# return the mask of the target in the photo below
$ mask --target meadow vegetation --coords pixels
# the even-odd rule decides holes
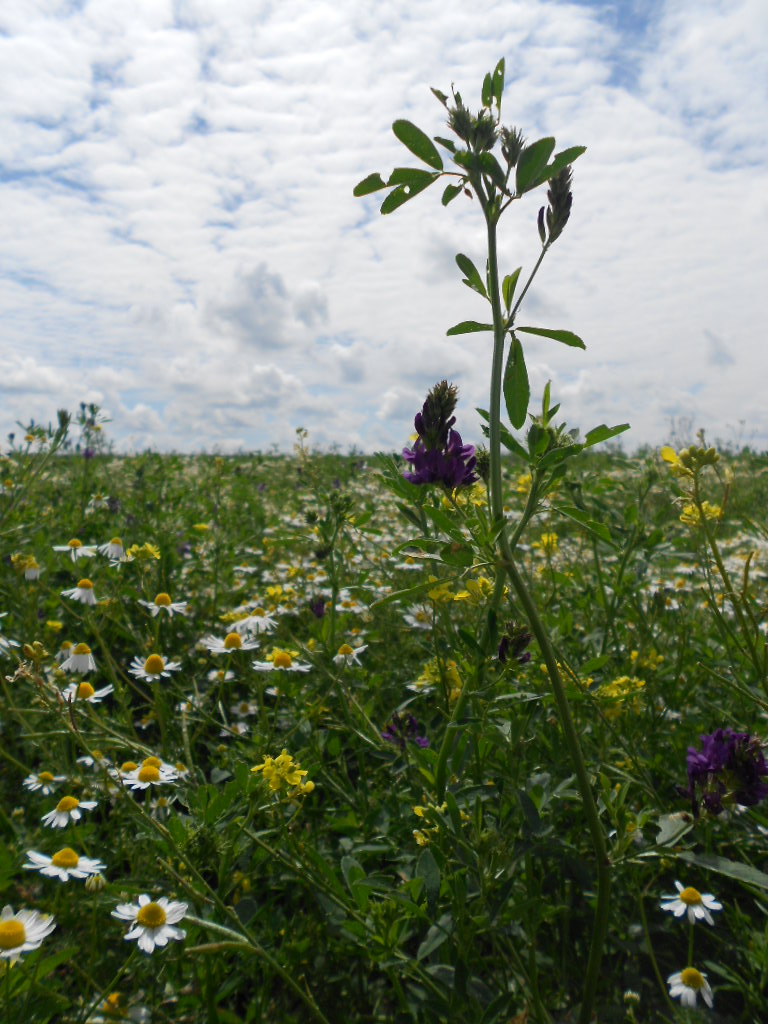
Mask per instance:
[[[465,321],[450,332],[494,336],[486,445],[461,438],[461,397],[448,381],[438,381],[414,417],[415,434],[403,452],[368,456],[318,452],[300,428],[293,455],[112,455],[95,405],[48,428],[29,423],[4,446],[0,464],[0,890],[0,1020],[86,1024],[122,1020],[182,1024],[247,1024],[251,1022],[553,1024],[711,1020],[764,1024],[768,984],[767,727],[768,457],[748,450],[720,454],[705,441],[631,455],[595,447],[627,426],[567,429],[547,388],[533,413],[520,333],[583,348],[569,330],[517,326],[519,304],[571,212],[571,166],[582,146],[554,153],[554,138],[530,143],[501,123],[502,61],[483,83],[480,113],[435,90],[459,143],[435,137],[458,170],[446,172],[433,141],[408,121],[395,121],[395,135],[430,170],[401,168],[360,182],[359,197],[390,187],[381,211],[390,213],[447,174],[444,206],[470,191],[489,227],[486,273],[458,254],[463,281],[490,306],[491,323]],[[529,275],[498,273],[495,232],[499,216],[514,199],[541,186],[548,196],[537,223],[543,254]]]

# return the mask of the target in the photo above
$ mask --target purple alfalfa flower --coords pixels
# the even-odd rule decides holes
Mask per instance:
[[[322,596],[314,599],[309,602],[309,609],[316,618],[320,619],[324,617],[325,613],[325,600]]]
[[[428,738],[419,735],[419,725],[417,719],[411,714],[401,715],[396,711],[387,727],[381,734],[382,739],[394,744],[404,751],[407,741],[413,742],[419,747],[423,749],[429,746]]]
[[[759,739],[746,733],[737,733],[728,728],[720,728],[709,734],[700,735],[701,750],[689,747],[686,758],[689,784],[686,795],[691,799],[694,813],[698,814],[698,794],[706,810],[713,814],[719,814],[726,804],[735,803],[744,806],[755,806],[768,796],[768,768]]]
[[[403,449],[402,456],[411,468],[402,472],[405,479],[415,484],[441,483],[451,490],[477,482],[478,478],[474,471],[477,462],[474,446],[463,443],[460,433],[452,428],[456,418],[452,414],[456,404],[457,392],[456,387],[443,381],[431,388],[420,413],[415,416],[414,424],[418,437],[411,449]]]

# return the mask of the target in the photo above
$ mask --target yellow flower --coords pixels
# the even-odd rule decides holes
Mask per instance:
[[[438,584],[427,592],[427,596],[436,603],[447,603],[454,601],[454,594],[449,585],[445,583],[440,583],[436,577],[430,576],[428,581],[437,583]]]
[[[134,544],[126,551],[126,561],[136,560],[141,561],[147,561],[151,559],[160,560],[161,556],[160,550],[154,545],[150,543],[146,543],[142,545]]]
[[[713,504],[707,501],[703,501],[700,508],[694,504],[688,503],[683,506],[683,510],[679,518],[682,523],[695,527],[700,526],[702,521],[702,511],[706,520],[719,520],[722,516],[722,509],[719,505]]]
[[[453,598],[454,601],[466,601],[475,606],[481,604],[492,591],[493,585],[489,579],[481,576],[474,580],[468,579],[465,584],[466,589],[455,594]]]
[[[262,772],[264,778],[273,792],[280,792],[284,785],[294,787],[294,793],[310,793],[314,788],[314,782],[303,782],[303,778],[308,774],[306,770],[301,770],[299,763],[294,761],[285,748],[275,759],[267,755],[261,764],[253,767],[250,771],[254,773]]]
[[[533,547],[542,550],[544,554],[550,557],[555,554],[558,548],[558,534],[545,532],[540,537],[539,541],[533,543]]]

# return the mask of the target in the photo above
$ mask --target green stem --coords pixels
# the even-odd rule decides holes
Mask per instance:
[[[581,1024],[589,1024],[600,974],[600,965],[608,926],[610,883],[610,868],[604,836],[577,733],[551,641],[533,600],[516,565],[506,532],[502,531],[499,536],[500,553],[514,591],[526,615],[545,662],[563,733],[576,776],[595,856],[597,872],[597,901],[592,939],[579,1020]],[[487,228],[488,250],[488,275],[494,326],[494,341],[489,418],[490,478],[493,521],[500,521],[503,516],[503,502],[500,435],[500,418],[504,347],[506,326],[502,313],[499,287],[496,224],[484,204]],[[545,245],[532,273],[513,310],[514,316],[547,250]]]

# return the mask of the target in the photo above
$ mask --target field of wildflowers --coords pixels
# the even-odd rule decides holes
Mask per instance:
[[[491,305],[493,324],[457,324],[465,333],[494,332],[487,449],[462,437],[460,395],[444,380],[429,391],[403,454],[319,454],[301,429],[293,456],[111,455],[98,409],[81,407],[75,447],[66,413],[54,429],[31,425],[4,446],[0,468],[0,759],[0,1020],[83,1024],[117,1020],[209,1024],[279,1021],[528,1024],[710,1020],[760,1024],[768,1018],[767,726],[768,457],[749,452],[721,456],[705,442],[630,456],[592,449],[624,428],[597,427],[580,439],[556,420],[548,386],[534,416],[518,331],[581,347],[570,331],[512,327],[537,265],[516,301],[517,271],[498,282],[494,228],[507,199],[548,184],[539,224],[543,257],[569,220],[572,148],[552,158],[554,139],[526,145],[517,129],[499,128],[503,62],[485,80],[479,115],[437,91],[463,149],[438,138],[460,169],[443,202],[472,190],[489,225],[489,269],[484,279],[466,256],[456,257],[466,283]],[[435,145],[408,121],[395,121],[395,134],[431,171],[397,169],[386,183],[374,174],[356,189],[359,196],[390,186],[384,212],[396,209],[444,173]],[[505,168],[489,153],[500,140]]]

